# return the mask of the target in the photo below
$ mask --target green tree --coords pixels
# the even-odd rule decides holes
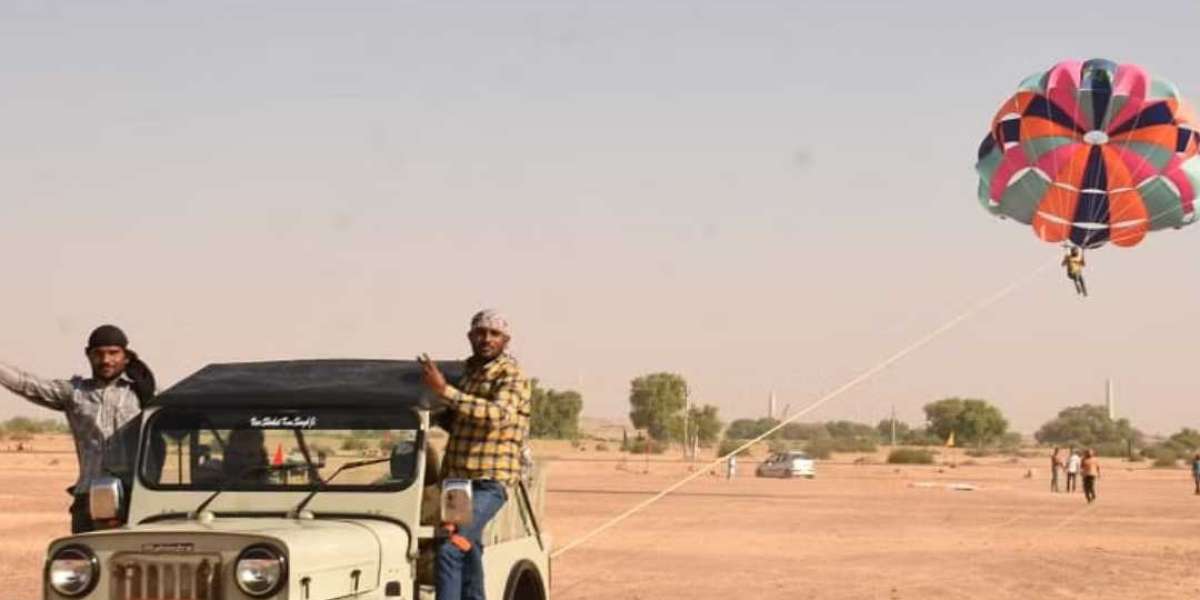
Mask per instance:
[[[781,437],[786,440],[801,441],[826,440],[830,438],[830,432],[825,423],[804,423],[795,422],[786,424],[780,431]]]
[[[878,434],[875,428],[870,425],[843,420],[826,422],[825,427],[828,431],[831,437],[838,439],[864,439],[877,440]]]
[[[1098,405],[1084,405],[1065,407],[1055,418],[1047,422],[1034,434],[1039,443],[1069,446],[1082,446],[1091,447],[1110,446],[1122,448],[1129,444],[1142,446],[1142,434],[1132,427],[1127,419],[1110,420],[1106,407]]]
[[[890,443],[893,429],[893,421],[890,417],[882,420],[876,425],[876,430],[880,440],[886,443]],[[895,420],[895,434],[898,443],[901,443],[909,436],[912,429],[910,425],[900,420]]]
[[[532,389],[530,425],[530,436],[536,438],[565,439],[576,439],[579,435],[579,417],[582,411],[583,403],[582,397],[578,392],[571,390],[557,390],[539,387],[537,380],[532,380]]]
[[[692,407],[689,412],[689,421],[691,430],[702,447],[711,447],[720,438],[722,423],[719,418],[717,406],[707,405],[700,407]]]
[[[726,430],[725,437],[732,439],[753,439],[764,433],[773,427],[779,424],[779,421],[771,418],[764,417],[759,419],[738,419],[733,421]],[[771,437],[779,437],[779,431]],[[780,431],[787,430],[787,426]]]
[[[1197,430],[1185,427],[1178,432],[1170,436],[1166,443],[1180,451],[1180,453],[1193,453],[1200,450],[1200,434]]]
[[[998,439],[1007,431],[1008,423],[999,409],[985,401],[979,399],[948,398],[925,405],[924,409],[928,425],[926,430],[945,440],[953,432],[958,442],[975,445],[981,447]]]
[[[686,406],[688,389],[686,382],[682,376],[665,372],[640,376],[631,382],[630,402],[631,406],[630,418],[634,427],[645,429],[653,440],[668,441],[681,437],[682,429],[683,412]]]

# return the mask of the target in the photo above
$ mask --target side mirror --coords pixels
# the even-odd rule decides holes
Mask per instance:
[[[89,510],[91,518],[97,525],[106,526],[117,526],[120,522],[120,516],[123,498],[123,486],[119,478],[105,476],[95,480],[89,490]]]

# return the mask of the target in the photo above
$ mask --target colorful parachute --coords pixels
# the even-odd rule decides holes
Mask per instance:
[[[1110,242],[1119,246],[1132,246],[1140,242],[1148,231],[1186,226],[1196,219],[1196,196],[1200,186],[1200,126],[1173,84],[1153,77],[1137,66],[1096,59],[1085,62],[1061,62],[1048,71],[1027,78],[993,118],[991,131],[979,147],[977,167],[980,177],[979,200],[990,213],[1032,225],[1035,235],[1048,242],[1065,242],[1088,249]]]

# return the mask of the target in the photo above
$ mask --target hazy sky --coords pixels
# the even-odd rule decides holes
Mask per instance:
[[[992,219],[976,202],[975,150],[995,110],[1025,76],[1067,58],[1103,57],[1141,64],[1200,101],[1200,53],[1194,52],[1200,4],[1185,0],[1128,2],[600,2],[4,2],[0,6],[0,252],[5,260],[0,358],[46,376],[85,371],[82,344],[94,324],[116,322],[168,385],[208,362],[309,357],[457,357],[469,351],[463,336],[472,311],[494,305],[512,315],[516,352],[529,372],[551,386],[582,390],[586,415],[623,417],[631,377],[663,369],[687,376],[696,402],[717,404],[726,418],[761,415],[770,389],[794,411],[1057,254],[1022,225]],[[894,403],[901,418],[919,422],[923,403],[948,395],[982,396],[1002,406],[1018,429],[1029,432],[1066,405],[1102,401],[1105,376],[1117,379],[1119,412],[1150,432],[1200,425],[1200,403],[1195,402],[1199,227],[1153,235],[1135,249],[1105,249],[1089,255],[1090,299],[1080,301],[1061,272],[1053,269],[880,376],[811,416],[880,420]],[[9,394],[0,394],[0,416],[47,413]]]

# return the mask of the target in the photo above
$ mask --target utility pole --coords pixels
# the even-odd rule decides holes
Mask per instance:
[[[1106,380],[1106,398],[1105,405],[1109,420],[1116,420],[1115,403],[1115,390],[1113,380],[1110,378]]]
[[[896,446],[896,424],[895,409],[894,404],[891,407],[891,446],[894,447]]]
[[[683,458],[686,460],[690,460],[691,448],[689,441],[690,436],[689,433],[690,401],[690,396],[688,388],[685,386],[684,390],[685,398],[685,411],[683,421]]]

